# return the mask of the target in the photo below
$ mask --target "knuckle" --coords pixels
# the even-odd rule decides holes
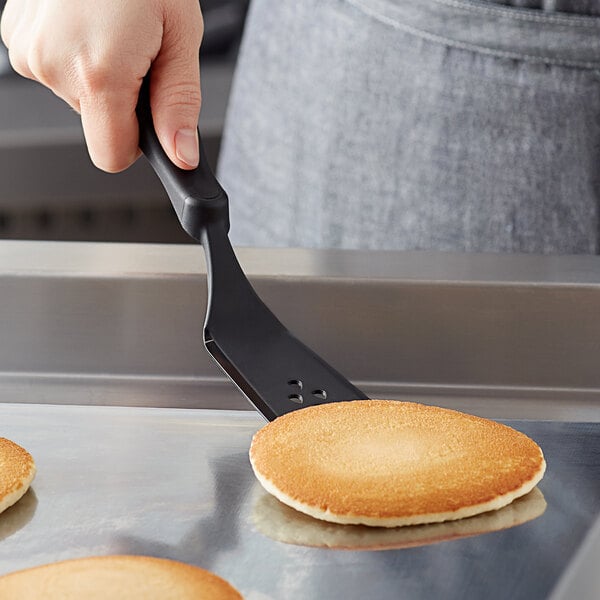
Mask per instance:
[[[69,59],[66,74],[68,78],[72,81],[75,88],[78,89],[81,96],[88,96],[92,97],[112,87],[115,78],[114,67],[112,67],[104,61],[95,61],[84,55],[79,54]]]
[[[35,76],[37,80],[47,85],[52,85],[54,82],[53,72],[54,74],[53,62],[49,55],[49,53],[45,51],[41,43],[33,42],[30,46],[28,51],[27,60],[30,70]]]
[[[172,86],[162,92],[159,102],[160,107],[164,109],[194,112],[198,111],[201,104],[202,98],[200,89],[190,84],[181,84]]]
[[[5,6],[4,10],[0,12],[0,38],[7,48],[9,48],[13,32],[14,32],[14,16],[13,11],[11,12],[12,5],[7,5],[9,6]]]
[[[204,21],[197,1],[195,7],[183,12],[179,11],[174,11],[165,22],[165,39],[168,40],[168,44],[181,48],[194,49],[194,45],[199,48],[204,32]]]
[[[25,54],[19,51],[13,46],[9,50],[9,60],[11,65],[16,72],[21,75],[28,78],[32,76],[27,59]]]

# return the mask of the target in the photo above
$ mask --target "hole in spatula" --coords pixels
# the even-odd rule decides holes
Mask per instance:
[[[303,402],[303,398],[301,394],[290,394],[288,397],[288,399],[295,403],[300,404],[304,403]]]
[[[327,393],[326,391],[321,389],[316,389],[318,390],[313,390],[312,394],[316,399],[321,400],[326,400],[327,398]]]
[[[303,387],[303,382],[300,380],[296,379],[292,379],[288,381],[288,385],[294,387],[296,387],[301,390]]]

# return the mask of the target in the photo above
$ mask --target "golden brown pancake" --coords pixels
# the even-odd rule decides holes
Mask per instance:
[[[500,509],[483,513],[467,518],[444,522],[393,528],[358,525],[345,525],[318,520],[284,505],[273,496],[261,490],[253,503],[252,518],[253,524],[260,533],[276,541],[296,545],[342,550],[378,550],[401,549],[434,544],[490,533],[518,526],[537,518],[545,512],[546,502],[540,490],[536,487],[532,491]]]
[[[291,412],[268,424],[254,435],[250,450],[250,458],[256,477],[267,491],[289,506],[316,518],[337,523],[392,527],[454,520],[501,508],[532,490],[545,473],[545,462],[541,449],[534,441],[514,429],[493,421],[447,409],[414,403],[380,400],[366,400],[324,404]]]
[[[21,600],[104,600],[201,600],[239,600],[243,597],[227,582],[209,571],[190,565],[170,560],[139,556],[107,556],[70,560],[19,571],[0,577],[0,598],[13,598]]]
[[[5,438],[0,438],[0,513],[7,509],[19,500],[27,491],[36,473],[36,469],[34,461],[32,457],[25,449],[13,442]]]

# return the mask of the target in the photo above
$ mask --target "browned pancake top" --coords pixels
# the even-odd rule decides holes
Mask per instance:
[[[194,566],[170,560],[139,556],[106,556],[70,560],[37,567],[9,574],[0,578],[0,598],[13,598],[21,600],[59,600],[103,600],[107,598],[117,600],[241,600],[242,596],[227,582],[213,573]]]
[[[0,438],[0,505],[4,498],[20,489],[24,484],[30,480],[32,473],[35,469],[34,461],[31,455],[23,448],[10,440],[4,438]]]

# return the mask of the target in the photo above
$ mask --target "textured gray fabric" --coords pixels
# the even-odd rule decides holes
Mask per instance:
[[[600,18],[505,6],[503,2],[452,0],[253,0],[234,82],[218,173],[231,198],[232,240],[239,245],[448,250],[555,253],[597,253],[599,249],[600,146]]]
[[[525,8],[541,9],[547,11],[556,11],[584,15],[600,15],[600,0],[485,0],[493,3]]]

